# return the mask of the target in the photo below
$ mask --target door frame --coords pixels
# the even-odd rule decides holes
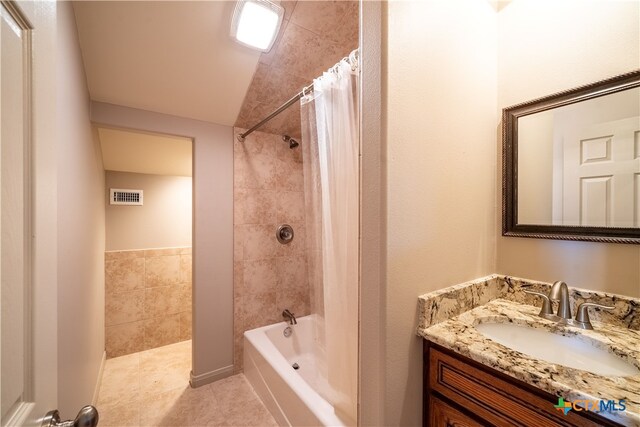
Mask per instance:
[[[30,240],[30,289],[27,295],[30,303],[26,314],[30,323],[31,334],[28,338],[29,366],[26,395],[29,400],[15,409],[7,419],[7,424],[40,426],[43,416],[50,410],[57,407],[58,368],[57,323],[57,168],[56,147],[57,143],[56,126],[56,83],[51,71],[56,69],[55,51],[56,27],[56,2],[19,0],[2,2],[8,10],[18,11],[24,23],[29,26],[29,93],[28,128],[30,156],[29,168]]]

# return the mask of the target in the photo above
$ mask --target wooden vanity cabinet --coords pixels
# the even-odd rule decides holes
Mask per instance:
[[[430,342],[424,339],[424,363],[423,426],[431,427],[525,426],[530,427],[576,426],[580,427],[617,426],[621,425],[592,413],[571,411],[566,415],[553,408],[559,398]]]

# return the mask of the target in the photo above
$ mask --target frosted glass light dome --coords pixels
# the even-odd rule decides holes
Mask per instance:
[[[269,51],[272,47],[283,19],[284,11],[282,7],[267,0],[240,0],[237,4],[233,16],[231,30],[231,35],[238,43],[263,52]]]

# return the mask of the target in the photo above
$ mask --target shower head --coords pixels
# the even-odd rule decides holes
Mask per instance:
[[[289,148],[292,149],[298,147],[299,145],[298,141],[294,139],[288,135],[283,135],[283,137],[282,137],[284,141],[289,143]]]

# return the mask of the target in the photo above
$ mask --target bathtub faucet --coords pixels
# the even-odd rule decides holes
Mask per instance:
[[[282,316],[288,321],[290,325],[293,325],[297,324],[297,321],[294,314],[289,311],[289,309],[285,309],[282,313]]]

